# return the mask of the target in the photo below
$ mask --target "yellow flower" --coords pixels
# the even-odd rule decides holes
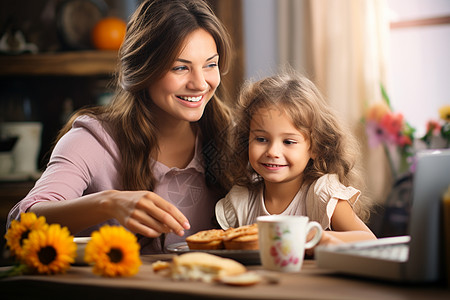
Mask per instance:
[[[93,271],[96,274],[109,277],[122,276],[131,276],[137,273],[142,262],[141,262],[139,254],[140,248],[136,236],[122,227],[118,226],[109,226],[107,225],[92,233],[91,239],[86,246],[85,251],[85,262],[94,264]]]
[[[34,213],[28,212],[30,213],[22,213],[20,217],[20,221],[16,220],[13,220],[10,227],[5,235],[6,242],[11,252],[11,254],[21,260],[23,259],[23,248],[24,242],[28,237],[31,231],[44,229],[49,226],[46,222],[45,217],[41,216],[38,218]]]
[[[289,240],[283,240],[281,248],[281,251],[284,256],[287,256],[291,251],[291,241]]]
[[[62,227],[58,224],[50,224],[47,228],[39,230],[35,230],[30,233],[28,238],[24,243],[23,250],[25,263],[29,266],[35,269],[42,274],[51,274],[64,273],[74,261],[76,254],[76,244],[67,227]]]
[[[447,122],[450,122],[450,105],[443,105],[439,110],[439,114],[441,119]]]

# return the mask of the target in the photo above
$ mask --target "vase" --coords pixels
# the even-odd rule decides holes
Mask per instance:
[[[408,234],[408,230],[413,194],[413,173],[407,172],[396,178],[392,186],[392,188],[388,196],[385,205],[381,233],[384,237],[391,236],[406,235]]]

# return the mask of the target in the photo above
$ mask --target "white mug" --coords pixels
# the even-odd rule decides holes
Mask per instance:
[[[304,216],[280,215],[273,215],[269,216],[261,216],[257,218],[259,241],[260,258],[262,263],[263,268],[274,271],[289,272],[299,272],[302,266],[305,250],[314,247],[321,239],[323,230],[318,222],[310,221],[308,217]],[[307,235],[315,228],[316,230],[312,240],[306,241]]]
[[[1,130],[3,135],[8,136],[18,136],[19,138],[12,151],[12,158],[13,162],[12,173],[31,174],[38,172],[38,159],[41,143],[42,123],[38,122],[6,122],[1,125]]]

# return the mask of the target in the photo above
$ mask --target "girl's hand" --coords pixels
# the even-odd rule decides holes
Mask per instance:
[[[148,237],[157,237],[164,233],[173,232],[180,236],[184,236],[184,230],[190,229],[190,225],[187,219],[176,207],[153,192],[145,191],[108,191],[103,204],[111,217],[116,219],[124,226],[133,232],[141,234]]]
[[[335,235],[329,231],[323,231],[323,233],[320,242],[319,241],[318,245],[335,245],[344,243],[345,242],[338,238]]]
[[[315,247],[319,245],[334,245],[343,243],[345,242],[341,240],[328,231],[326,231],[324,230],[322,234],[321,240],[319,242],[316,246],[310,249],[306,249],[304,253],[308,256],[313,256]]]

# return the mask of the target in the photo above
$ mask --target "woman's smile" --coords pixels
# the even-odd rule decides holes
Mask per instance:
[[[176,96],[176,98],[180,104],[186,107],[191,108],[196,108],[202,106],[204,102],[205,97],[205,93],[204,95],[196,96]]]
[[[202,98],[202,96],[193,97],[185,96],[176,96],[180,99],[184,101],[193,102],[197,102],[201,100]]]

